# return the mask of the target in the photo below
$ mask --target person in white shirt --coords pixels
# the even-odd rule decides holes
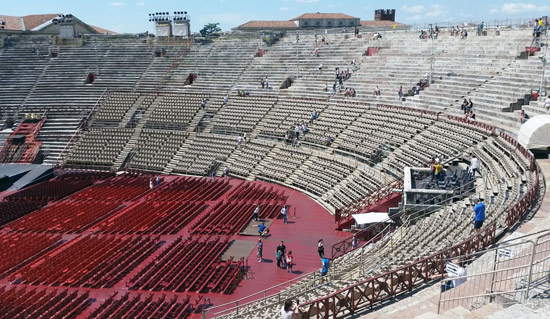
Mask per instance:
[[[456,278],[452,280],[452,287],[455,288],[467,281],[467,269],[463,267],[458,267],[457,270],[457,277],[454,277]]]
[[[546,111],[549,111],[550,109],[550,95],[545,99],[544,103],[544,107],[546,108]]]
[[[468,170],[470,175],[475,178],[476,177],[476,173],[479,174],[479,171],[480,163],[476,156],[475,155],[473,155],[470,161],[470,165]]]
[[[260,207],[261,206],[257,205],[253,212],[252,217],[254,221],[258,221],[259,214],[260,210]]]
[[[288,214],[287,207],[285,206],[283,206],[280,211],[280,213],[283,219],[284,224],[287,224],[288,222]]]
[[[294,311],[294,306],[292,301],[287,299],[281,309],[281,319],[292,319]]]

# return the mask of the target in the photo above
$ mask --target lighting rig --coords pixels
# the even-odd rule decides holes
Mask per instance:
[[[159,12],[149,13],[149,22],[154,22],[156,29],[156,36],[167,37],[175,36],[178,37],[190,37],[190,17],[186,11],[173,11],[172,13],[168,12]]]
[[[73,18],[74,18],[72,14],[62,14],[52,20],[52,23],[55,24],[68,24],[73,22]]]
[[[188,11],[174,11],[172,15],[170,12],[161,12],[149,13],[149,22],[156,22],[154,23],[163,22],[171,22],[190,21],[190,18],[187,12]]]

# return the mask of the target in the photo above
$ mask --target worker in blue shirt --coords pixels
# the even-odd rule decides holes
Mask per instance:
[[[481,198],[477,200],[475,205],[473,209],[474,213],[474,228],[477,232],[482,226],[485,219],[485,210],[486,208],[482,198],[481,200]]]
[[[320,273],[321,276],[325,276],[328,272],[330,265],[330,260],[327,258],[321,258],[322,266]]]

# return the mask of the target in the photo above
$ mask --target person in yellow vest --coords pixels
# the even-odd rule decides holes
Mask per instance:
[[[440,162],[436,162],[434,166],[434,172],[436,180],[440,180],[441,172],[442,174],[443,167]]]

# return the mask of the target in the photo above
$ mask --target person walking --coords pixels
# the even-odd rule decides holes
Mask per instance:
[[[470,165],[468,171],[472,178],[474,178],[476,177],[476,173],[479,174],[479,171],[480,163],[478,159],[475,155],[473,155],[470,161]]]
[[[258,241],[257,246],[257,252],[258,262],[262,262],[263,260],[263,243],[261,237]]]
[[[356,236],[354,235],[353,234],[351,245],[353,250],[357,248],[358,244],[358,241]]]
[[[288,222],[288,209],[286,205],[281,208],[280,213],[282,217],[284,225],[285,224],[289,223]]]
[[[324,244],[323,239],[319,239],[318,242],[317,249],[319,256],[321,259],[325,258],[324,253]]]
[[[328,273],[330,265],[330,260],[327,258],[322,258],[321,263],[322,261],[322,267],[320,271],[320,275],[323,276],[324,276]]]
[[[257,205],[253,212],[252,217],[252,218],[254,221],[258,221],[259,214],[260,208],[260,207],[261,206]]]
[[[294,272],[292,270],[292,268],[294,264],[294,258],[292,252],[293,251],[289,251],[286,257],[286,267],[288,272],[290,273]]]
[[[282,268],[283,268],[285,261],[286,246],[284,245],[284,241],[280,241],[282,242],[277,246],[276,251],[276,253],[277,267]]]
[[[480,199],[476,200],[476,204],[473,209],[474,213],[474,228],[476,232],[481,228],[485,219],[485,212],[486,208],[484,202],[482,198],[478,198]]]

